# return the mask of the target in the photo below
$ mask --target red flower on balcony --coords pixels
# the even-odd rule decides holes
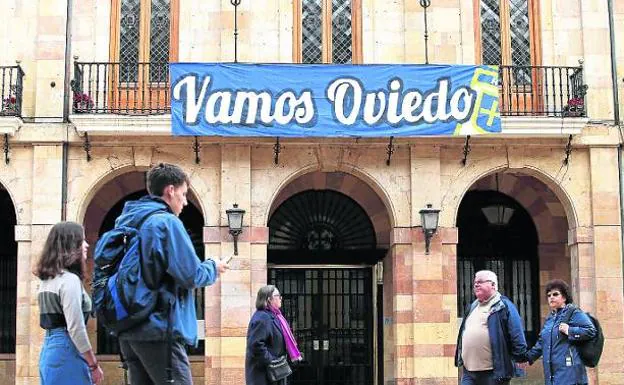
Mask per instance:
[[[564,116],[571,117],[577,117],[582,116],[584,109],[584,99],[580,97],[576,97],[578,98],[573,98],[568,100],[568,104],[564,108]]]
[[[0,112],[3,114],[11,115],[16,114],[20,111],[18,111],[17,98],[14,96],[9,96],[5,98],[4,98],[2,103],[2,107]]]
[[[81,113],[85,113],[90,111],[94,107],[94,103],[92,99],[88,94],[80,92],[74,92],[73,97],[73,106],[74,112]]]

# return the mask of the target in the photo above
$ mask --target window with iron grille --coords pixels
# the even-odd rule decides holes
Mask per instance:
[[[361,0],[296,0],[294,10],[295,17],[294,40],[295,44],[294,51],[294,61],[300,63],[333,63],[338,64],[361,63]]]
[[[506,65],[515,67],[514,82],[520,84],[531,84],[531,66],[539,65],[539,58],[537,52],[539,46],[538,37],[538,29],[534,25],[537,21],[537,5],[534,0],[476,0],[478,4],[479,25],[475,29],[481,45],[477,44],[477,57],[482,64],[493,65]]]
[[[139,83],[143,82],[158,83],[164,83],[168,77],[168,62],[177,60],[177,36],[178,0],[114,0],[112,5],[111,54],[111,61],[119,63],[119,82],[124,83]]]
[[[16,334],[16,317],[17,273],[17,244],[15,240],[15,231],[16,219],[14,206],[8,192],[4,187],[0,185],[0,353],[9,354],[15,354]]]

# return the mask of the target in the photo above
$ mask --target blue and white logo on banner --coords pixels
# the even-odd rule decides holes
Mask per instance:
[[[501,132],[498,90],[498,68],[490,66],[458,65],[322,65],[210,63],[170,63],[172,129],[173,135],[207,136],[351,137],[400,137],[434,135],[470,135]]]

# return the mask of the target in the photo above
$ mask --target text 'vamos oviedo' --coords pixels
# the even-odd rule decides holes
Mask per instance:
[[[351,77],[340,77],[330,82],[326,88],[323,96],[315,95],[310,89],[304,89],[298,92],[291,90],[283,90],[278,93],[264,90],[236,89],[211,89],[212,76],[204,76],[200,82],[196,74],[188,74],[180,79],[173,87],[172,98],[183,103],[184,107],[183,112],[184,122],[189,125],[198,125],[201,111],[207,124],[278,125],[297,124],[301,126],[313,126],[317,119],[316,103],[320,97],[325,98],[330,105],[335,120],[341,124],[349,126],[360,122],[371,126],[383,123],[393,125],[427,123],[454,121],[461,123],[469,119],[475,104],[476,93],[469,87],[463,86],[453,90],[449,78],[440,78],[432,89],[425,90],[404,88],[403,80],[397,77],[390,79],[386,89],[367,90],[359,80]]]

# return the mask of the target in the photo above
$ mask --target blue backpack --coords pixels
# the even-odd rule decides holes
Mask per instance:
[[[94,255],[94,267],[92,283],[93,304],[99,321],[115,336],[138,325],[146,320],[156,307],[158,296],[157,290],[147,287],[141,272],[141,260],[139,231],[142,225],[150,216],[165,211],[157,210],[145,216],[136,227],[126,226],[119,226],[103,234],[96,244]]]

